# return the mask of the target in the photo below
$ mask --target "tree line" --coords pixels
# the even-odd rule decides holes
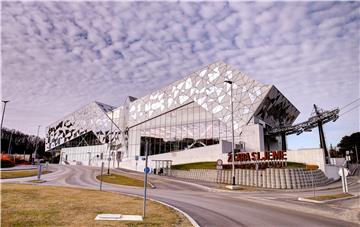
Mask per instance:
[[[12,130],[5,128],[4,128],[0,131],[2,132],[1,137],[1,153],[7,153],[16,154],[14,153],[21,154],[31,154],[35,151],[36,147],[36,143],[38,147],[37,152],[40,158],[41,157],[43,156],[45,152],[45,141],[44,139],[34,135],[29,135],[17,130]]]
[[[338,145],[337,145],[339,149],[339,152],[344,158],[346,154],[346,151],[350,151],[350,154],[352,162],[356,161],[357,158],[360,158],[360,132],[355,132],[348,136],[347,135],[342,138]],[[358,154],[358,157],[356,157],[356,150]],[[356,147],[357,149],[354,148]]]

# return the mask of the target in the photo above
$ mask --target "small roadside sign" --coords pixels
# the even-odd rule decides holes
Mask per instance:
[[[348,169],[347,169],[343,167],[341,168],[340,168],[338,172],[341,177],[342,181],[342,185],[343,191],[344,193],[348,193],[347,177],[349,173]]]
[[[144,168],[144,172],[147,173],[151,172],[150,171],[150,169],[151,168],[148,167]]]
[[[220,170],[223,169],[223,161],[220,159],[218,159],[216,163],[216,169]]]
[[[343,177],[343,173],[344,173],[345,177],[348,176],[349,172],[347,168],[343,168],[343,171],[342,170],[342,169],[339,169],[338,174],[342,177]]]

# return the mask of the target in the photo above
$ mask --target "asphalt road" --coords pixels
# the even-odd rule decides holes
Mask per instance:
[[[340,219],[335,215],[331,216],[331,212],[336,213],[338,208],[329,206],[315,205],[306,205],[296,200],[297,196],[292,193],[273,191],[239,192],[210,191],[207,187],[151,175],[149,179],[157,188],[148,190],[148,197],[170,204],[188,213],[201,226],[233,227],[238,226],[302,226],[310,227],[315,226],[360,226],[356,223]],[[99,189],[99,183],[94,176],[99,175],[99,169],[95,168],[80,166],[51,166],[57,171],[41,176],[46,182],[42,184],[51,185],[77,187]],[[139,188],[113,185],[104,183],[103,190],[108,191],[125,193],[139,195],[143,195],[143,189]],[[20,178],[22,179],[2,180],[2,182],[22,182],[30,178]],[[133,174],[134,177],[142,177],[137,174]],[[305,194],[309,195],[309,192],[298,192]],[[143,211],[139,208],[139,215]]]

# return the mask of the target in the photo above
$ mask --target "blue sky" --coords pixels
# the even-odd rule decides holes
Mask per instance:
[[[94,100],[117,106],[122,105],[127,95],[140,97],[179,79],[203,66],[216,61],[223,61],[237,68],[256,80],[266,84],[274,84],[301,112],[296,122],[304,121],[310,116],[313,103],[325,109],[340,107],[359,97],[359,48],[360,2],[321,2],[313,3],[269,2],[263,3],[227,2],[206,3],[176,2],[98,2],[38,2],[32,3],[2,2],[1,16],[2,30],[2,66],[1,89],[2,99],[11,99],[7,106],[4,127],[20,129],[27,133],[36,134],[37,126],[42,125],[40,135],[44,136],[46,126],[69,113]],[[359,130],[359,108],[341,117],[338,121],[325,125],[327,143],[337,144],[342,136]],[[288,137],[289,148],[317,147],[319,143],[316,129],[312,132]]]

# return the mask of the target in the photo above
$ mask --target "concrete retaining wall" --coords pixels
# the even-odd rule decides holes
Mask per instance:
[[[331,182],[320,169],[313,171],[302,169],[281,169],[269,168],[264,170],[236,169],[235,174],[236,184],[264,188],[289,189],[297,189],[313,187],[313,182],[315,186],[321,186]],[[170,170],[169,175],[176,177],[196,180],[226,184],[230,184],[232,181],[232,174],[231,170],[215,170],[193,169],[189,171],[181,170]]]
[[[324,172],[325,172],[325,160],[324,151],[321,149],[317,149],[313,148],[315,149],[309,149],[291,150],[287,150],[287,161],[291,162],[295,162],[318,165],[320,169]]]

